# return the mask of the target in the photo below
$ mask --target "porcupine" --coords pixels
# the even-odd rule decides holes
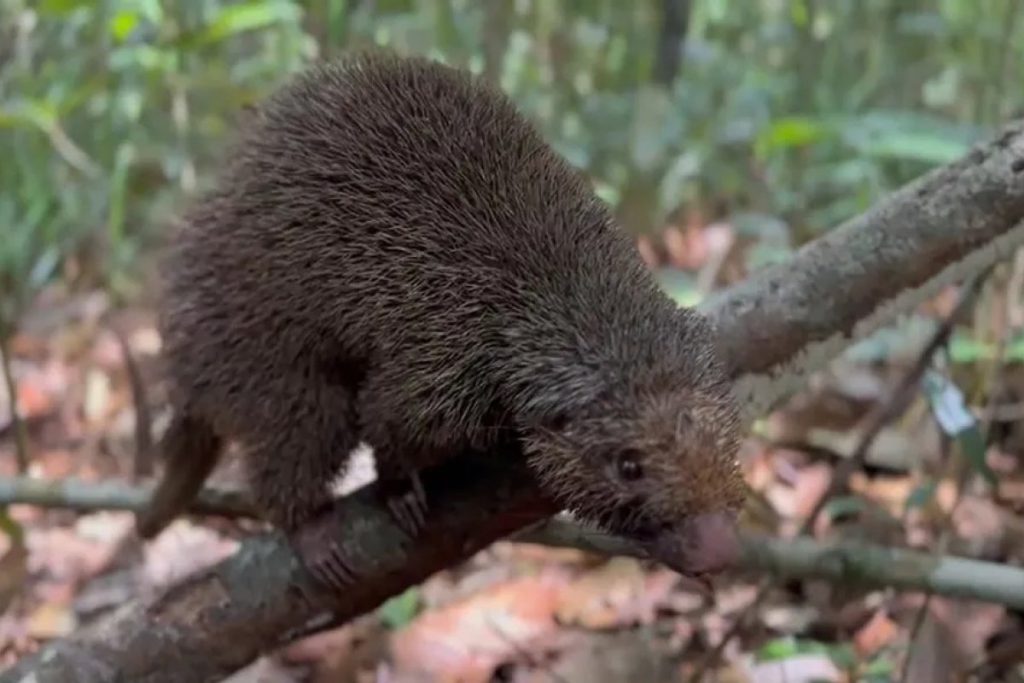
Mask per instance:
[[[706,318],[671,301],[583,175],[546,144],[536,127],[499,90],[462,71],[425,59],[369,52],[311,68],[285,85],[251,113],[215,186],[186,215],[164,261],[160,325],[172,387],[173,418],[162,443],[168,470],[138,528],[151,538],[188,504],[214,466],[228,438],[242,445],[253,497],[268,520],[289,534],[308,567],[323,581],[339,587],[353,578],[338,544],[305,542],[302,531],[330,500],[330,487],[361,440],[370,444],[394,514],[409,533],[416,534],[428,511],[417,472],[467,448],[486,449],[501,431],[514,433],[544,492],[586,521],[640,542],[654,557],[691,576],[716,572],[733,559],[737,549],[733,523],[745,491],[736,458],[741,433],[737,407]]]

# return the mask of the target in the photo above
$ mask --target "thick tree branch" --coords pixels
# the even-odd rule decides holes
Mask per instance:
[[[1009,125],[996,140],[977,147],[959,161],[937,169],[896,192],[877,206],[803,247],[791,261],[762,272],[709,300],[707,308],[718,322],[726,359],[736,375],[743,375],[736,390],[747,401],[749,415],[758,416],[797,389],[807,373],[821,367],[854,340],[863,337],[937,293],[944,286],[980,272],[986,266],[1008,257],[1024,240],[1024,121]]]
[[[822,366],[855,337],[916,306],[945,284],[973,274],[1007,255],[1024,241],[1024,173],[1014,171],[1024,157],[1024,128],[1016,124],[998,139],[901,190],[873,210],[801,250],[788,265],[756,275],[705,306],[716,319],[730,365],[741,380],[737,387],[752,416],[795,390],[805,374]],[[251,538],[234,558],[188,579],[156,600],[126,606],[115,615],[47,648],[5,675],[0,681],[55,681],[217,681],[319,616],[319,610],[304,599],[300,589],[315,590],[279,535]],[[334,534],[345,541],[366,577],[335,601],[335,619],[353,618],[437,571],[464,560],[493,541],[549,517],[552,511],[512,452],[462,457],[425,476],[432,517],[423,535],[410,544],[377,504],[373,485],[337,502]],[[330,598],[319,594],[313,602],[326,606]]]

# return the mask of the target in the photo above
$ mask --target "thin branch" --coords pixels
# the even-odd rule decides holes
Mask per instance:
[[[683,49],[691,14],[691,0],[660,0],[660,25],[652,74],[653,80],[664,87],[670,88],[678,75],[681,65]]]
[[[78,146],[67,134],[56,120],[43,128],[47,134],[55,151],[71,166],[89,178],[99,178],[102,174],[102,168],[94,162],[87,153]]]
[[[153,465],[152,417],[141,372],[128,341],[117,325],[111,324],[109,327],[120,349],[129,384],[133,404],[135,425],[134,429],[135,449],[133,468],[133,477],[142,478],[152,475]]]
[[[0,373],[2,373],[6,390],[9,400],[9,408],[11,423],[15,439],[15,450],[17,469],[19,473],[24,474],[28,472],[30,462],[27,429],[26,425],[18,406],[17,386],[13,374],[10,347],[8,337],[0,332]]]
[[[145,509],[151,495],[152,485],[138,486],[112,481],[96,483],[72,479],[48,481],[30,477],[0,477],[0,507],[13,504],[24,504],[47,508],[58,508],[84,512],[93,512],[106,510],[140,512]],[[239,492],[204,488],[190,506],[189,513],[229,517],[256,517],[254,509],[244,492]]]
[[[957,557],[937,557],[933,554],[850,541],[823,542],[804,536],[791,540],[746,536],[742,538],[743,554],[737,566],[737,571],[767,575],[775,579],[822,579],[832,583],[870,588],[891,588],[913,591],[925,591],[944,596],[998,603],[1017,609],[1024,608],[1024,569],[1008,565]],[[562,519],[554,518],[516,537],[518,541],[561,547],[572,547],[598,553],[644,558],[643,552],[627,541],[590,532]]]
[[[851,456],[838,465],[826,493],[819,499],[804,523],[801,533],[809,533],[818,516],[831,499],[844,493],[853,474],[863,469],[870,449],[883,429],[906,410],[907,405],[918,390],[922,379],[937,352],[947,345],[956,323],[975,300],[981,285],[991,270],[987,269],[966,284],[953,311],[944,319],[918,354],[914,363],[903,375],[899,383],[887,400],[877,405],[868,414],[861,438]]]
[[[416,539],[409,539],[393,523],[374,484],[336,502],[326,531],[343,543],[361,580],[341,596],[320,593],[280,534],[258,535],[246,541],[234,557],[191,577],[156,598],[132,604],[77,631],[72,638],[53,642],[0,677],[0,682],[20,681],[30,674],[40,681],[104,681],[125,680],[210,682],[220,680],[331,611],[335,620],[353,619],[440,570],[463,561],[487,545],[549,517],[555,510],[539,491],[516,449],[502,448],[483,456],[460,453],[423,478],[432,515]],[[1024,158],[1024,126],[1016,124],[995,140],[894,194],[873,210],[803,248],[784,266],[763,271],[703,306],[716,321],[727,363],[739,379],[736,388],[750,419],[799,389],[806,375],[822,367],[850,342],[912,309],[947,285],[970,277],[1009,255],[1024,242],[1024,176],[1014,170]],[[851,579],[875,576],[881,566],[889,569],[894,586],[917,589],[921,583],[938,593],[958,584],[965,597],[1002,597],[1016,605],[1013,591],[1024,585],[1016,570],[963,560],[953,563],[870,547],[835,547],[825,554],[806,540],[783,546],[768,544],[754,561],[767,570],[788,568]],[[959,581],[966,568],[971,581]]]

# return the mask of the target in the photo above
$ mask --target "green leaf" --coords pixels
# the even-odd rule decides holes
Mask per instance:
[[[279,23],[294,22],[300,18],[300,10],[296,5],[261,1],[257,2],[249,2],[223,7],[202,33],[199,42],[208,43],[217,42],[241,33],[260,29]]]
[[[932,480],[919,485],[913,489],[905,502],[905,510],[917,509],[925,506],[933,499],[937,486],[936,482]]]
[[[59,16],[68,14],[78,9],[88,7],[94,4],[93,0],[42,0],[38,6],[39,10],[45,14]]]
[[[45,132],[50,132],[57,119],[57,114],[55,108],[40,100],[21,100],[0,108],[0,127],[14,127],[31,125]]]
[[[826,645],[817,641],[796,639],[791,637],[785,637],[768,642],[757,651],[756,658],[762,662],[779,661],[803,654],[822,653],[830,653],[830,648]]]
[[[0,508],[0,530],[7,535],[10,540],[12,545],[19,545],[23,543],[24,539],[24,531],[20,524],[10,517],[6,508]]]
[[[975,470],[991,485],[995,486],[998,480],[986,462],[986,445],[979,425],[973,414],[968,409],[962,393],[956,385],[941,374],[930,370],[924,379],[924,390],[929,400],[933,414],[941,429],[949,436],[955,439],[961,451]]]
[[[401,594],[386,601],[377,611],[385,625],[392,629],[398,629],[410,623],[420,610],[420,596],[417,587],[412,587]]]
[[[834,133],[832,126],[822,120],[808,117],[787,117],[774,122],[761,131],[755,143],[758,156],[762,157],[779,150],[810,145],[831,137]]]
[[[965,335],[957,334],[951,340],[948,348],[951,359],[956,363],[971,363],[990,358],[993,354],[994,349],[992,345]]]
[[[36,261],[31,270],[28,277],[29,286],[33,289],[39,289],[49,281],[55,272],[60,262],[60,253],[56,245],[49,245],[44,248],[43,252]]]
[[[122,42],[133,32],[140,22],[140,16],[135,12],[125,10],[121,10],[112,17],[109,24],[109,29],[111,34],[118,42]]]
[[[858,664],[860,657],[852,645],[848,644],[837,644],[828,647],[828,653],[830,658],[837,667],[848,670],[855,668]]]
[[[1024,361],[1024,336],[1015,340],[1006,347],[1005,352],[1005,361],[1011,361],[1020,362]]]
[[[935,165],[950,163],[960,158],[969,150],[969,144],[926,133],[918,133],[903,131],[880,136],[861,148],[861,152],[872,157],[917,161]]]
[[[668,94],[663,88],[652,86],[642,86],[636,93],[635,113],[630,132],[630,157],[633,164],[637,169],[644,170],[652,169],[663,160],[666,151],[665,136],[666,127],[672,118],[676,117]]]
[[[830,520],[836,520],[843,517],[855,515],[866,509],[866,504],[864,500],[855,496],[840,496],[829,501],[823,508],[824,511]]]
[[[111,246],[116,249],[121,248],[124,235],[125,198],[128,173],[134,156],[133,149],[130,143],[122,143],[116,153],[114,171],[110,180],[110,187],[107,229],[108,236]]]
[[[697,288],[694,278],[687,273],[675,268],[663,268],[656,271],[655,275],[664,291],[679,305],[685,307],[691,307],[697,305],[701,299],[701,294]]]

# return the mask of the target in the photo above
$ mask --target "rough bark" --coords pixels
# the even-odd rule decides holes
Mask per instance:
[[[1009,254],[1024,241],[1024,127],[1016,124],[994,141],[977,148],[959,162],[936,171],[900,191],[869,212],[801,250],[788,265],[758,274],[705,306],[717,321],[727,356],[751,416],[795,389],[801,377],[823,364],[853,338],[914,307],[943,285],[974,273]],[[313,590],[308,577],[278,535],[252,538],[236,556],[210,570],[191,577],[158,599],[130,605],[66,640],[56,642],[1,677],[0,681],[217,681],[315,619],[322,612],[303,597],[302,589]],[[355,617],[435,572],[464,560],[491,542],[544,519],[553,512],[513,457],[454,460],[425,479],[432,512],[428,528],[410,543],[374,502],[373,485],[338,502],[333,533],[350,547],[366,577],[333,605],[336,620]],[[328,597],[315,596],[314,604],[328,606]]]
[[[739,390],[749,400],[750,414],[760,414],[793,390],[806,373],[820,367],[849,344],[938,292],[942,286],[961,280],[1008,256],[1024,239],[1024,122],[1017,121],[990,143],[978,146],[959,161],[937,169],[895,192],[888,199],[803,247],[791,261],[766,270],[708,301],[708,309],[720,325],[723,350],[730,366],[741,378]]]

